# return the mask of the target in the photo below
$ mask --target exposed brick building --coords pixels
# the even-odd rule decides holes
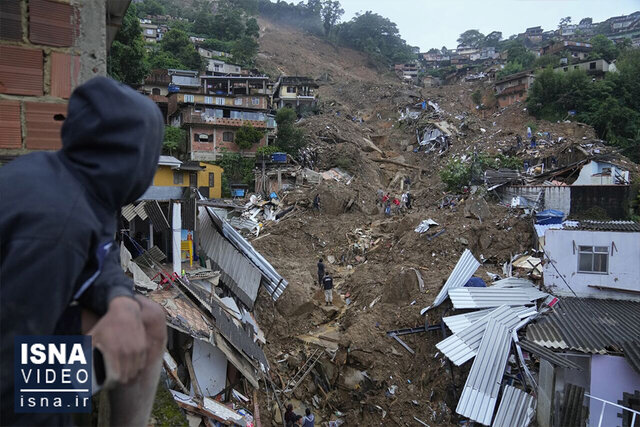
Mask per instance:
[[[97,0],[91,1],[69,0],[1,0],[0,5],[0,161],[5,161],[33,150],[55,150],[61,147],[60,131],[67,109],[68,98],[75,87],[97,75],[105,75],[107,51],[120,25],[131,0]]]

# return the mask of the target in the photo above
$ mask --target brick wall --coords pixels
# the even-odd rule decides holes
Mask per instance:
[[[82,8],[84,3],[87,11],[93,7],[93,2],[82,3],[71,0],[0,0],[0,155],[11,157],[35,150],[55,150],[61,147],[60,129],[66,113],[68,99],[73,89],[86,79],[104,73],[100,70],[81,74],[80,56],[89,52],[82,38]],[[106,22],[103,18],[103,28],[95,28],[97,22],[91,22],[92,31],[105,32]],[[90,53],[100,57],[100,49]],[[106,49],[101,60],[106,61]]]

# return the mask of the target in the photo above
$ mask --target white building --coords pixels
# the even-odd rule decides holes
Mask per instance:
[[[592,161],[583,166],[577,179],[572,185],[608,185],[629,184],[629,170],[624,170],[611,163],[605,162]]]
[[[548,229],[544,234],[544,248],[547,259],[544,265],[544,284],[553,293],[559,296],[570,296],[633,300],[640,301],[640,224],[629,221],[566,221],[561,229]]]
[[[228,63],[217,59],[208,59],[206,70],[209,72],[214,73],[214,75],[242,75],[242,69],[240,65]]]

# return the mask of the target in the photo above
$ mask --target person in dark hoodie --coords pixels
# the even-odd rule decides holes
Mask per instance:
[[[152,182],[160,153],[163,134],[163,121],[159,110],[152,101],[131,89],[108,78],[97,77],[77,88],[70,98],[67,117],[62,128],[62,148],[55,152],[38,152],[23,156],[0,168],[0,328],[1,350],[0,393],[1,405],[0,425],[70,425],[69,414],[14,413],[14,337],[21,335],[71,335],[84,333],[92,336],[92,345],[102,353],[110,387],[111,425],[147,425],[159,377],[166,340],[165,316],[161,307],[145,298],[134,295],[132,280],[125,275],[120,265],[118,246],[114,241],[120,208],[138,198]]]
[[[315,418],[313,414],[311,412],[310,408],[306,408],[305,411],[305,416],[303,417],[302,424],[303,427],[314,427],[315,423]]]

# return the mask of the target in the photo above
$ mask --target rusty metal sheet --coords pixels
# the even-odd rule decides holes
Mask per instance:
[[[78,32],[79,15],[71,5],[62,3],[45,0],[29,0],[29,38],[32,43],[48,45],[48,46],[69,47],[73,45],[76,36]]]
[[[30,102],[25,102],[25,115],[27,127],[27,131],[25,140],[26,148],[33,149],[59,149],[62,143],[61,142],[60,132],[63,121],[55,120],[53,116],[60,115],[66,116],[67,112],[67,104],[63,104]]]
[[[146,203],[144,207],[145,210],[152,222],[154,229],[158,231],[162,231],[169,230],[170,226],[168,221],[158,202],[154,200]]]
[[[0,45],[0,93],[19,95],[43,96],[43,51],[39,49],[29,49],[13,46]]]
[[[21,133],[20,110],[20,103],[17,101],[0,101],[0,148],[22,148]]]

